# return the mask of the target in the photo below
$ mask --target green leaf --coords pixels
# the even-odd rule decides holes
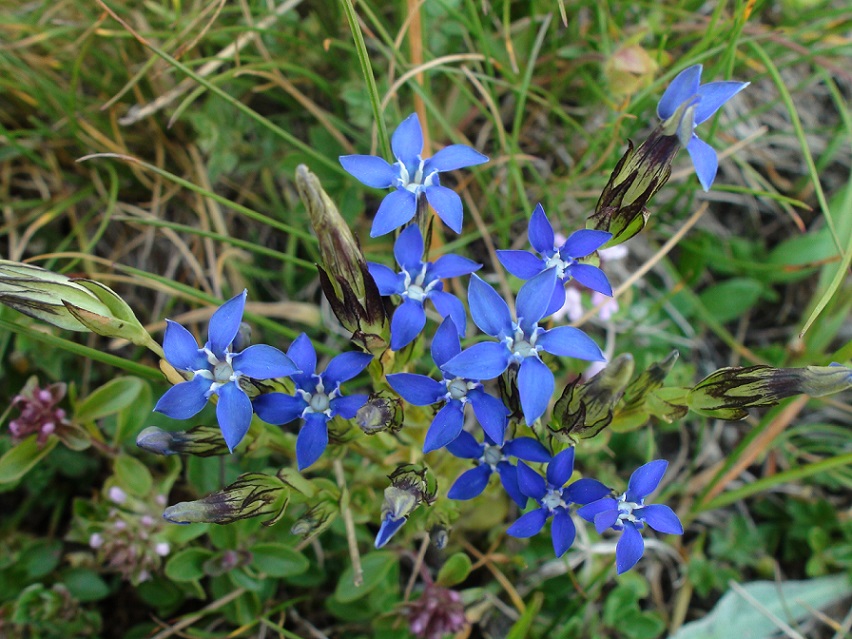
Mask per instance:
[[[74,597],[81,602],[87,602],[100,600],[108,596],[110,591],[109,586],[97,573],[92,570],[84,568],[71,568],[63,572],[62,579],[63,582]]]
[[[174,582],[185,582],[194,581],[201,578],[205,575],[203,564],[213,555],[212,551],[201,548],[187,548],[176,553],[170,557],[165,567],[165,575]]]
[[[437,579],[438,584],[445,587],[451,587],[464,581],[470,573],[472,565],[471,561],[467,554],[460,552],[449,557],[439,571]]]
[[[343,603],[353,602],[368,594],[379,585],[393,565],[397,561],[396,554],[385,551],[376,551],[362,557],[363,582],[359,587],[354,584],[355,573],[353,568],[350,564],[340,577],[335,592],[335,598]]]
[[[716,321],[723,323],[737,318],[752,309],[761,296],[764,290],[764,285],[756,279],[742,277],[728,279],[703,291],[698,297],[702,304]]]
[[[528,636],[533,623],[538,615],[540,609],[545,595],[540,591],[535,593],[521,616],[513,625],[506,636],[506,639],[524,639]]]
[[[138,497],[146,497],[150,492],[153,485],[153,479],[149,470],[142,462],[135,458],[125,454],[121,454],[115,459],[114,470],[117,479],[122,488],[128,492]]]
[[[93,392],[76,407],[75,417],[78,421],[87,422],[93,421],[118,412],[132,405],[142,390],[143,382],[138,377],[119,377],[108,382]]]
[[[6,452],[0,459],[0,484],[11,483],[19,480],[40,461],[50,453],[59,441],[57,437],[50,436],[42,447],[38,446],[37,435],[33,434]]]
[[[252,563],[256,570],[272,577],[288,577],[297,575],[306,571],[309,566],[309,562],[303,554],[288,546],[278,543],[255,544],[251,549],[252,557]]]

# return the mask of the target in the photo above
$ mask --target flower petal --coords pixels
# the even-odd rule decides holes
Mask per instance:
[[[472,319],[477,326],[485,333],[494,337],[512,334],[512,320],[509,308],[505,301],[493,288],[473,273],[470,280],[468,294],[468,302]]]
[[[445,385],[430,378],[419,374],[404,373],[388,374],[386,378],[391,387],[404,399],[411,404],[419,406],[429,405],[440,401],[447,392]]]
[[[467,318],[464,307],[461,302],[455,295],[441,291],[432,291],[428,297],[432,302],[439,314],[442,318],[451,317],[453,321],[453,325],[457,328],[459,337],[465,337]]]
[[[667,468],[668,462],[662,459],[652,461],[640,467],[633,472],[629,480],[626,495],[626,500],[634,502],[639,502],[656,490]]]
[[[336,356],[330,361],[321,377],[326,391],[329,392],[341,383],[345,382],[359,375],[369,364],[372,359],[372,355],[358,352],[347,352]]]
[[[432,157],[425,160],[423,174],[427,175],[434,171],[444,172],[477,165],[488,162],[489,158],[469,146],[461,144],[452,144],[440,150]]]
[[[417,206],[416,198],[414,194],[404,189],[396,189],[388,194],[382,201],[375,215],[369,235],[374,238],[384,235],[405,224],[414,216]]]
[[[253,410],[251,401],[243,390],[235,382],[229,382],[219,388],[217,392],[219,399],[216,409],[217,420],[228,448],[232,452],[237,445],[241,442],[250,427]]]
[[[527,282],[522,286],[517,296],[516,305],[516,312],[519,324],[525,333],[529,334],[548,309],[555,288],[562,285],[558,280],[555,267],[544,271]]]
[[[348,155],[339,157],[339,161],[343,168],[354,177],[365,185],[376,188],[387,188],[393,185],[398,173],[385,159],[374,156],[366,155]]]
[[[618,513],[618,501],[611,497],[606,497],[590,503],[581,507],[577,510],[577,514],[586,521],[593,522],[598,514],[609,511],[614,511],[617,518]]]
[[[650,527],[659,532],[667,534],[683,534],[683,526],[679,519],[672,509],[668,506],[660,504],[654,504],[635,511],[636,516],[642,519]]]
[[[404,283],[404,274],[394,272],[394,271],[385,265],[369,262],[367,264],[370,274],[373,278],[381,295],[386,296],[396,294],[400,294],[405,290]]]
[[[436,331],[431,344],[431,354],[434,362],[440,368],[448,361],[460,353],[461,349],[458,330],[451,316],[447,316]]]
[[[189,331],[181,325],[170,320],[166,320],[167,325],[163,340],[163,350],[167,361],[177,369],[186,371],[205,370],[209,369],[210,365],[204,353],[199,349],[197,341]]]
[[[554,515],[551,526],[551,534],[554,551],[557,557],[562,557],[572,545],[576,535],[576,530],[573,522],[567,510],[559,508]]]
[[[540,258],[527,251],[515,250],[497,250],[497,255],[498,259],[507,271],[516,277],[523,280],[529,280],[545,270],[545,262]]]
[[[420,122],[417,113],[413,113],[401,122],[392,135],[391,142],[392,151],[396,159],[400,160],[407,166],[414,164],[419,162],[418,157],[421,153],[423,149],[423,136]]]
[[[232,364],[234,371],[253,379],[263,380],[289,376],[293,374],[302,372],[290,358],[278,349],[264,344],[257,344],[249,347],[233,357]]]
[[[502,450],[505,455],[511,456],[526,461],[533,462],[546,463],[551,460],[551,455],[541,443],[532,437],[518,437],[505,443]]]
[[[554,232],[552,226],[547,217],[541,204],[539,202],[536,206],[531,216],[528,227],[528,238],[533,248],[540,253],[546,254],[555,248]]]
[[[552,297],[543,317],[548,317],[560,311],[566,304],[567,291],[562,282],[557,282]],[[557,322],[561,317],[552,319]],[[580,292],[576,291],[578,297]]]
[[[424,441],[423,452],[427,453],[442,448],[457,438],[462,431],[464,423],[463,412],[463,404],[458,400],[451,400],[436,414],[428,430]]]
[[[207,403],[208,399],[207,395],[212,381],[197,375],[193,380],[182,382],[168,389],[156,404],[153,410],[164,414],[174,419],[188,419],[199,413]]]
[[[287,355],[303,373],[292,375],[293,382],[299,387],[312,393],[315,387],[315,382],[312,376],[315,372],[317,359],[316,352],[310,340],[306,334],[302,333],[293,341],[287,352]]]
[[[596,230],[581,229],[571,234],[559,249],[560,257],[564,260],[570,258],[574,259],[587,256],[602,246],[612,238],[612,234],[608,232]]]
[[[451,189],[438,185],[434,184],[424,189],[427,200],[442,221],[452,230],[456,233],[461,233],[463,218],[463,207],[461,199],[456,192]]]
[[[393,520],[387,515],[382,521],[374,543],[376,549],[382,548],[396,533],[404,524],[407,520],[404,518]]]
[[[549,514],[547,510],[542,508],[538,508],[523,515],[517,520],[507,529],[506,533],[511,536],[518,538],[529,538],[539,533],[546,522]]]
[[[476,417],[486,434],[498,445],[502,445],[504,441],[508,410],[501,400],[492,396],[478,387],[468,392],[467,396],[473,408]]]
[[[465,459],[477,459],[483,455],[484,445],[478,443],[474,437],[466,431],[462,431],[456,439],[446,446],[447,450],[452,454],[457,457]]]
[[[537,501],[544,497],[547,489],[544,478],[524,463],[520,461],[517,465],[517,472],[519,489],[525,495]]]
[[[527,357],[521,364],[518,376],[518,387],[523,414],[527,425],[531,427],[546,411],[550,400],[554,392],[555,382],[552,371],[537,357]]]
[[[710,118],[718,109],[735,95],[751,83],[746,82],[728,81],[723,81],[719,82],[711,82],[700,87],[697,92],[701,99],[696,106],[694,120],[696,126]]]
[[[421,260],[424,250],[424,243],[422,235],[418,226],[415,224],[407,227],[400,233],[394,245],[393,252],[397,263],[413,277],[419,274],[423,263]]]
[[[339,396],[330,400],[329,405],[332,417],[338,416],[344,419],[353,419],[358,411],[369,399],[369,395],[365,394],[354,394],[356,395]]]
[[[467,258],[452,254],[445,254],[437,259],[427,271],[428,275],[428,279],[457,277],[470,274],[482,268],[481,264]]]
[[[697,136],[693,135],[687,146],[687,150],[693,163],[696,173],[704,191],[709,191],[715,178],[718,168],[718,159],[715,150],[709,145],[701,140]]]
[[[403,302],[394,312],[391,322],[391,350],[398,351],[412,342],[422,331],[426,323],[426,315],[421,302],[408,298],[404,298]]]
[[[567,503],[572,503],[580,505],[585,505],[599,500],[607,496],[611,495],[611,490],[606,486],[597,480],[589,478],[581,478],[568,486],[563,492],[563,500]]]
[[[487,485],[491,474],[491,468],[486,463],[466,471],[459,476],[447,493],[447,498],[458,500],[468,500],[479,496],[483,491]]]
[[[573,473],[575,451],[573,446],[572,446],[555,455],[548,465],[546,474],[547,482],[554,487],[562,487],[567,483]]]
[[[616,505],[616,508],[602,511],[594,516],[594,523],[596,531],[600,534],[606,530],[612,528],[617,525],[618,521],[619,513]]]
[[[537,344],[542,346],[544,350],[554,355],[571,357],[589,361],[605,361],[605,357],[599,347],[588,335],[578,328],[566,326],[560,326],[549,330],[538,337]]]
[[[601,269],[595,266],[588,264],[575,264],[568,268],[569,274],[581,284],[590,289],[598,292],[610,297],[612,297],[612,289],[607,277]]]
[[[616,566],[618,574],[622,574],[634,566],[642,556],[644,551],[644,542],[641,535],[632,522],[625,522],[623,533],[616,547]]]
[[[509,353],[504,344],[492,342],[482,342],[472,346],[446,362],[440,369],[454,376],[476,381],[493,379],[505,371],[509,364]]]
[[[698,92],[702,70],[702,65],[698,64],[687,68],[679,73],[671,82],[663,94],[657,106],[657,115],[662,120],[669,119],[683,103],[693,97]]]
[[[297,436],[296,449],[297,462],[299,471],[306,469],[315,463],[326,449],[328,442],[327,417],[320,413],[310,413],[305,416],[305,423]]]
[[[275,425],[281,425],[286,424],[300,417],[309,404],[301,397],[293,396],[278,392],[261,394],[253,400],[254,411],[262,421]]]
[[[500,477],[501,483],[504,489],[511,499],[521,508],[525,507],[529,498],[521,492],[518,483],[516,467],[507,462],[499,462],[497,465],[497,471]]]
[[[220,360],[225,360],[224,351],[233,342],[238,332],[244,309],[247,296],[247,289],[223,304],[211,317],[208,328],[208,337],[207,346],[214,355]]]

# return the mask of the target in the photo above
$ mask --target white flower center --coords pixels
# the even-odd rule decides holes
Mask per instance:
[[[503,454],[501,447],[494,445],[486,445],[483,454],[481,458],[481,462],[490,466],[492,471],[496,470],[496,465],[500,462],[505,460],[506,458]]]
[[[525,359],[529,357],[538,357],[538,353],[542,350],[542,347],[536,345],[537,338],[541,330],[536,326],[531,336],[527,336],[518,324],[513,324],[514,334],[512,337],[505,337],[504,340],[508,349],[512,354],[512,361],[519,364]]]
[[[434,176],[439,172],[433,171],[424,177],[424,169],[425,161],[418,156],[419,164],[412,177],[405,165],[399,158],[395,164],[398,171],[398,176],[396,179],[396,186],[407,190],[417,196],[424,188],[432,185]]]
[[[469,382],[461,378],[454,378],[453,380],[445,381],[447,392],[446,399],[460,400],[465,403],[467,392],[473,389],[478,385],[474,382]]]
[[[232,360],[234,355],[229,349],[225,351],[225,360],[219,360],[208,348],[200,349],[205,355],[211,367],[210,369],[202,369],[193,371],[194,377],[201,377],[210,381],[210,386],[205,395],[209,398],[212,394],[217,393],[219,388],[231,382],[239,383],[240,378],[243,376],[239,371],[235,371],[232,365]]]
[[[552,256],[548,257],[545,263],[545,270],[552,268],[556,268],[557,279],[561,280],[563,279],[568,268],[576,262],[572,259],[567,260],[563,260],[557,250]]]
[[[626,501],[626,493],[619,498],[618,505],[618,513],[619,511],[618,520],[621,521],[628,521],[634,523],[640,520],[633,513],[634,510],[643,507],[643,499],[639,502],[632,502]]]
[[[562,490],[550,488],[542,499],[540,503],[550,511],[554,511],[557,507],[567,507],[567,506],[562,497]]]
[[[424,263],[421,268],[420,272],[413,276],[404,269],[402,272],[405,276],[404,281],[405,290],[401,293],[401,297],[405,297],[421,303],[426,299],[433,289],[437,288],[441,283],[439,279],[435,279],[424,286],[428,263]]]
[[[324,414],[330,418],[331,414],[330,401],[338,395],[340,389],[336,388],[326,394],[321,378],[317,375],[313,375],[316,380],[315,392],[311,393],[301,389],[297,389],[297,392],[308,405],[305,408],[302,412],[303,418],[306,414],[315,413],[319,413]]]

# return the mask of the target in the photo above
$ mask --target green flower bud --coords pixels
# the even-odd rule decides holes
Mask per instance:
[[[319,534],[329,527],[336,518],[339,512],[339,508],[336,502],[327,500],[322,500],[310,508],[295,522],[291,528],[291,533],[305,539]]]
[[[231,454],[222,437],[220,427],[199,425],[187,431],[166,431],[154,426],[143,429],[137,437],[136,443],[138,447],[155,454],[164,455],[171,455],[180,454],[207,457]]]
[[[362,431],[368,435],[372,435],[381,432],[398,432],[402,427],[404,416],[402,401],[387,391],[379,391],[371,394],[368,400],[356,413],[355,420]]]
[[[352,340],[369,352],[378,354],[387,349],[389,334],[388,320],[380,293],[368,269],[367,264],[357,240],[314,174],[304,165],[298,165],[296,173],[296,183],[299,194],[308,211],[314,232],[318,238],[322,263],[318,267],[321,287],[335,314],[343,326],[352,333]]]
[[[180,524],[197,523],[229,524],[242,519],[271,515],[272,518],[262,523],[267,526],[273,525],[282,517],[289,499],[290,491],[278,477],[257,473],[247,473],[240,476],[234,483],[199,500],[188,502],[181,502],[165,509],[163,516],[167,521]]]
[[[388,477],[391,481],[391,485],[385,489],[382,516],[390,513],[393,519],[399,519],[407,516],[421,504],[431,505],[435,501],[437,490],[437,482],[430,469],[424,465],[418,464],[404,464],[398,466]]]
[[[689,392],[687,399],[690,409],[702,415],[729,420],[743,419],[748,415],[747,408],[776,405],[782,399],[801,394],[819,397],[843,391],[852,388],[852,370],[841,365],[821,366],[810,366],[802,368],[777,368],[761,365],[747,367],[731,367],[718,370],[702,380]]]

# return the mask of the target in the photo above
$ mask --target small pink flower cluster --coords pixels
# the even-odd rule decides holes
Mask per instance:
[[[440,639],[449,633],[455,633],[467,626],[468,622],[465,616],[463,603],[458,592],[433,584],[428,584],[420,598],[407,606],[407,615],[410,631],[416,636],[423,639]]]
[[[8,424],[15,444],[36,433],[39,446],[43,446],[51,434],[57,434],[64,428],[70,425],[64,410],[55,406],[66,396],[66,383],[55,383],[43,388],[39,387],[37,379],[32,376],[19,394],[12,399],[12,406],[18,408],[21,412],[17,419],[13,420]]]

